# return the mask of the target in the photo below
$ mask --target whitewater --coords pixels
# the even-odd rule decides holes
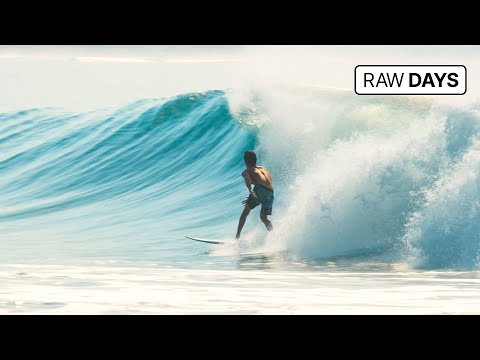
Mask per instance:
[[[458,104],[429,97],[385,96],[361,96],[341,87],[319,87],[289,79],[280,86],[270,87],[270,73],[261,84],[221,87],[206,83],[206,89],[170,88],[158,97],[132,95],[107,106],[93,103],[83,110],[59,105],[38,97],[26,107],[24,98],[11,110],[12,98],[0,111],[0,314],[419,314],[479,314],[480,286],[480,109],[476,100]],[[258,208],[251,212],[239,244],[218,246],[190,241],[184,235],[229,240],[234,238],[244,198],[248,195],[241,175],[245,150],[255,150],[260,161],[274,176],[275,202],[271,218],[275,231],[268,233],[258,218]],[[236,56],[223,62],[226,67],[238,67]],[[6,59],[5,68],[20,60]],[[122,66],[140,66],[138,59]],[[201,66],[212,67],[212,63],[202,59]],[[191,66],[177,60],[177,66]],[[80,66],[92,66],[88,60]]]

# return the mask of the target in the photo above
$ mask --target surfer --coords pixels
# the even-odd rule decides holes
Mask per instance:
[[[267,216],[272,214],[272,209],[274,197],[273,183],[271,175],[265,167],[256,165],[257,159],[256,154],[252,151],[246,151],[244,154],[244,158],[246,169],[242,172],[242,176],[249,191],[249,196],[242,202],[245,206],[239,220],[238,230],[235,238],[239,240],[242,229],[251,210],[260,205],[262,205],[260,215],[260,219],[265,225],[268,231],[274,230],[271,222]],[[252,190],[252,185],[254,186]]]

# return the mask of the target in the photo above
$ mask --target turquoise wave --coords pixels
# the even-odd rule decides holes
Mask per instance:
[[[104,109],[83,113],[67,113],[61,109],[45,108],[0,114],[0,261],[41,261],[49,259],[96,258],[182,262],[211,261],[203,246],[183,239],[186,234],[202,237],[222,238],[234,236],[246,189],[240,176],[243,166],[243,151],[254,148],[273,174],[276,188],[273,220],[275,231],[268,235],[254,214],[247,220],[245,239],[264,245],[263,251],[283,251],[308,260],[343,257],[352,262],[369,254],[375,261],[402,262],[421,268],[477,269],[480,265],[480,196],[480,120],[476,106],[460,109],[403,97],[360,97],[343,92],[310,90],[289,95],[284,101],[257,95],[239,99],[235,93],[220,91],[184,94],[167,99],[143,99],[118,109]]]
[[[3,175],[0,181],[0,223],[2,227],[4,254],[20,252],[26,254],[34,247],[45,255],[58,250],[61,255],[71,253],[81,256],[102,256],[114,241],[118,246],[113,248],[112,255],[123,255],[145,251],[149,244],[160,247],[147,257],[156,258],[172,238],[176,240],[186,231],[192,228],[211,232],[223,224],[218,221],[230,217],[239,209],[241,185],[236,181],[243,165],[243,151],[255,147],[256,136],[254,131],[242,127],[232,116],[224,93],[218,90],[204,93],[183,94],[167,100],[142,100],[116,110],[103,110],[80,114],[66,114],[57,109],[33,109],[0,116],[0,170]]]

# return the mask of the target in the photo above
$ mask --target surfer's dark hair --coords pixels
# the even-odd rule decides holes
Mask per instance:
[[[255,153],[252,151],[245,151],[244,156],[245,163],[249,166],[255,166],[257,161],[257,157]]]

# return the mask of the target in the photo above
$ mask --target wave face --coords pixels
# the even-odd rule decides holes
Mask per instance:
[[[143,100],[114,111],[99,111],[83,114],[64,114],[54,109],[34,109],[11,114],[3,114],[0,118],[0,168],[2,173],[0,199],[0,225],[3,229],[2,255],[6,260],[15,254],[21,258],[35,256],[118,257],[156,260],[170,254],[179,255],[192,244],[181,240],[185,231],[209,232],[214,234],[240,205],[238,175],[242,168],[243,149],[254,147],[255,136],[238,125],[230,114],[224,94],[218,90],[202,94],[185,94],[166,100]]]
[[[243,151],[255,148],[261,161],[274,175],[276,199],[272,220],[276,231],[267,235],[256,214],[247,220],[245,239],[258,239],[268,251],[285,250],[302,258],[313,259],[357,255],[376,257],[380,255],[384,261],[405,261],[418,268],[478,268],[480,264],[480,204],[478,200],[480,165],[480,121],[477,107],[461,109],[435,105],[430,101],[399,97],[359,97],[346,92],[305,89],[268,94],[214,91],[179,95],[174,98],[141,100],[119,109],[73,114],[57,109],[33,109],[0,115],[0,226],[2,230],[1,261],[59,258],[113,258],[151,260],[174,259],[188,263],[204,247],[184,240],[182,235],[189,234],[205,237],[230,237],[234,234],[246,191],[240,174],[243,169]]]

